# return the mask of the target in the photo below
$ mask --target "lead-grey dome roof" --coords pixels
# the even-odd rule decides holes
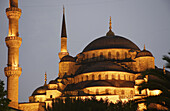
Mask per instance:
[[[105,49],[118,48],[129,49],[140,50],[138,46],[136,45],[131,41],[123,37],[115,35],[111,36],[104,36],[97,39],[96,39],[89,44],[84,48],[83,52],[94,50],[101,49]]]

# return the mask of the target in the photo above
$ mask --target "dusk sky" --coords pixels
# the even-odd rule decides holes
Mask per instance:
[[[142,50],[145,43],[146,49],[150,51],[155,58],[155,66],[162,68],[165,63],[162,59],[162,55],[167,55],[170,50],[170,0],[19,0],[19,6],[22,10],[22,14],[19,23],[19,30],[20,36],[23,40],[20,49],[20,65],[23,70],[19,80],[19,102],[28,102],[28,98],[37,87],[44,85],[44,73],[47,72],[47,82],[54,79],[58,76],[58,67],[59,59],[58,54],[60,51],[60,40],[62,19],[62,15],[63,5],[65,6],[66,16],[66,23],[68,38],[68,50],[71,56],[75,56],[79,53],[93,40],[100,37],[105,35],[109,28],[109,17],[112,16],[112,22],[113,32],[117,35],[125,37],[133,42]],[[6,81],[7,79],[4,74],[4,67],[6,67],[7,61],[7,52],[8,50],[5,43],[5,38],[8,34],[8,20],[5,13],[5,9],[9,7],[8,4],[9,0],[0,0],[0,79],[4,81],[6,86]]]

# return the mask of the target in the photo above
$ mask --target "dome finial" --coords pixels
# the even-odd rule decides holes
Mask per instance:
[[[144,50],[146,50],[145,45],[144,43]]]
[[[106,35],[107,36],[114,36],[114,32],[112,32],[112,24],[111,17],[110,15],[109,26],[109,30]]]
[[[44,86],[48,84],[46,83],[47,81],[47,75],[45,71],[45,82]]]
[[[110,31],[112,29],[112,25],[111,16],[110,17],[109,27]]]

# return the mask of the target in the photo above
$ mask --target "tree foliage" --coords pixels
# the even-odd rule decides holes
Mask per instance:
[[[169,109],[170,107],[170,89],[169,91],[170,87],[170,73],[166,71],[165,73],[163,70],[160,70],[156,68],[157,69],[151,69],[147,70],[142,73],[142,77],[144,78],[148,76],[150,76],[150,78],[151,80],[146,81],[140,84],[140,87],[138,88],[140,91],[144,89],[155,90],[160,90],[162,94],[154,96],[150,96],[146,97],[141,100],[140,101],[141,104],[142,102],[146,104],[149,109],[149,105],[154,104],[152,103],[163,106],[165,109]],[[163,60],[165,60],[167,62],[166,65],[167,68],[170,68],[170,57],[168,56],[163,56]],[[170,54],[169,52],[168,54]]]
[[[4,82],[0,80],[0,111],[8,111],[9,108],[8,105],[10,101],[6,96],[7,95],[7,91],[5,90],[4,89]]]
[[[51,108],[49,107],[46,108],[46,111],[136,111],[137,109],[137,105],[134,101],[130,101],[126,103],[124,103],[121,101],[118,102],[114,104],[115,103],[109,103],[107,99],[105,100],[102,99],[98,100],[94,97],[90,99],[85,99],[83,100],[79,98],[77,99],[75,99],[67,97],[65,100],[61,99],[59,99],[53,100],[52,106]]]

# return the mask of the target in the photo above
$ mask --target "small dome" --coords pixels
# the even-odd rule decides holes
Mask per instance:
[[[107,35],[94,40],[95,41],[93,41],[84,48],[83,52],[94,50],[103,49],[119,48],[126,49],[140,50],[137,45],[136,45],[131,41],[123,37],[111,34],[110,34],[112,32],[109,32],[109,35],[108,33]]]
[[[74,57],[70,56],[71,55],[67,55],[63,57],[60,62],[75,62],[75,61]]]
[[[143,49],[145,50],[140,51],[142,52],[137,53],[136,58],[140,57],[149,56],[153,57],[152,53],[150,51]]]
[[[46,85],[42,86],[41,86],[35,90],[32,94],[32,96],[37,95],[45,95],[46,93],[47,88],[48,90],[48,86]]]

